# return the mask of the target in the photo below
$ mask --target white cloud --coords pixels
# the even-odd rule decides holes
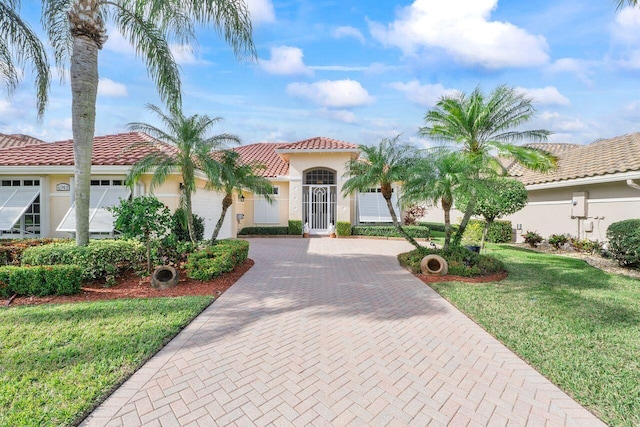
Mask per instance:
[[[421,106],[432,106],[436,104],[440,97],[452,94],[456,92],[454,89],[447,89],[441,84],[429,84],[421,85],[418,80],[413,80],[406,83],[398,82],[391,83],[389,86],[394,89],[404,93],[409,100]]]
[[[321,115],[328,118],[345,123],[351,124],[356,123],[357,119],[355,114],[353,112],[346,110],[334,110],[324,109],[320,111]]]
[[[259,63],[261,68],[270,74],[289,75],[313,75],[313,71],[303,63],[303,52],[300,48],[285,46],[280,46],[270,48],[271,55],[271,59],[267,60],[260,60]]]
[[[580,119],[572,117],[567,117],[555,112],[544,111],[537,116],[537,121],[543,123],[543,127],[555,133],[571,133],[582,132],[588,129],[588,125]],[[553,139],[557,139],[557,137]]]
[[[559,92],[557,88],[552,86],[548,86],[543,88],[528,88],[516,87],[516,91],[523,93],[529,97],[533,98],[533,101],[545,105],[558,105],[565,106],[570,105],[570,100]]]
[[[176,62],[180,65],[193,65],[206,62],[198,59],[195,55],[193,47],[189,45],[171,44],[170,47],[171,52]]]
[[[362,87],[359,82],[349,79],[332,81],[326,80],[316,82],[311,84],[305,83],[292,83],[287,86],[286,92],[289,96],[307,99],[321,106],[331,108],[347,108],[365,105],[372,103],[375,99],[368,94],[367,90]]]
[[[12,103],[6,100],[2,99],[0,99],[0,113],[2,114],[6,114],[12,111]]]
[[[135,55],[135,51],[130,44],[116,28],[112,26],[108,26],[107,31],[108,39],[104,46],[104,49],[107,50],[122,54],[131,55]]]
[[[115,82],[113,80],[106,78],[100,78],[98,85],[98,96],[115,97],[124,97],[128,96],[127,88],[124,84]]]
[[[611,35],[613,40],[618,43],[633,45],[637,45],[640,41],[640,10],[633,7],[626,7],[617,14],[614,24],[611,29]]]
[[[497,6],[499,0],[450,0],[445,2],[438,0],[415,0],[412,5],[401,9],[397,13],[397,19],[386,27],[380,23],[370,22],[369,25],[372,36],[387,46],[395,46],[401,49],[406,56],[416,56],[426,49],[433,49],[444,52],[461,63],[495,69],[507,67],[518,67],[537,66],[547,63],[549,59],[547,42],[544,37],[532,34],[510,23],[490,20],[491,13]]]
[[[361,44],[365,44],[365,38],[361,32],[357,29],[353,27],[349,26],[342,26],[333,30],[332,35],[335,38],[340,38],[349,37],[354,38],[360,42]]]
[[[591,73],[590,67],[593,64],[587,61],[570,58],[560,58],[547,67],[546,71],[553,74],[564,73],[572,74],[581,82],[587,86],[591,87],[594,85],[594,81],[589,76]]]
[[[273,4],[271,0],[247,0],[247,5],[250,12],[251,18],[253,24],[262,23],[271,23],[276,21],[274,9]]]

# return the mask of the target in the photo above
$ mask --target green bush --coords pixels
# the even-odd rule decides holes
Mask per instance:
[[[242,240],[232,240],[224,239],[216,242],[216,244],[189,255],[185,266],[188,278],[199,280],[210,280],[226,272],[232,271],[235,267],[243,263],[248,258],[249,242]]]
[[[565,244],[569,242],[569,238],[565,235],[561,234],[552,234],[547,240],[550,245],[554,246],[555,249],[559,249]]]
[[[620,265],[634,267],[640,266],[640,219],[631,219],[613,223],[607,228],[607,237],[609,240],[609,246],[608,250],[613,258],[617,260]]]
[[[303,231],[303,225],[301,220],[289,220],[288,223],[288,234],[291,235],[295,235],[299,236],[302,235]]]
[[[569,244],[575,249],[580,252],[584,252],[593,254],[597,254],[601,253],[603,244],[597,240],[593,241],[586,239],[569,238]]]
[[[527,231],[523,236],[525,243],[529,244],[530,247],[534,248],[538,246],[543,240],[542,236],[536,232],[534,231]]]
[[[339,236],[350,236],[352,233],[352,229],[351,224],[350,222],[346,222],[338,221],[336,224],[336,234]]]
[[[189,240],[181,241],[174,235],[170,234],[161,239],[157,239],[152,242],[151,255],[153,263],[156,265],[170,265],[177,266],[186,261],[189,254],[194,252],[198,248],[198,243],[193,243]]]
[[[389,237],[403,237],[394,226],[367,225],[367,226],[360,225],[352,227],[352,234],[362,236]],[[428,227],[420,226],[402,226],[403,230],[410,236],[414,238],[429,238],[430,234],[430,231]]]
[[[81,286],[81,268],[78,266],[64,265],[56,265],[52,266],[42,266],[28,267],[8,266],[0,267],[0,297],[8,297],[15,294],[27,296],[68,295],[80,292]]]
[[[285,235],[289,234],[289,227],[279,226],[256,226],[254,227],[245,227],[241,229],[238,233],[238,235]],[[302,234],[302,231],[299,233]]]
[[[496,220],[491,225],[487,233],[486,241],[493,243],[508,243],[512,241],[512,225],[511,221],[501,220]],[[484,230],[485,224],[485,220],[475,220],[473,219],[469,221],[462,240],[469,242],[480,242],[482,238],[482,234]]]
[[[435,254],[442,256],[448,262],[448,274],[466,277],[473,277],[493,274],[505,271],[504,263],[492,257],[472,252],[463,247],[457,246],[453,246],[445,251],[438,249],[430,249],[426,248],[418,249],[398,255],[398,259],[401,265],[405,266],[415,273],[420,273],[420,262],[426,255]]]
[[[170,223],[171,233],[181,242],[190,241],[186,220],[186,215],[184,209],[178,207],[171,217]],[[202,241],[204,237],[204,218],[196,214],[193,214],[193,228],[196,241]]]
[[[44,245],[56,242],[62,242],[69,241],[69,239],[61,239],[43,238],[39,239],[28,238],[24,239],[0,239],[0,265],[20,265],[22,254],[28,247]]]
[[[75,242],[56,243],[43,246],[32,247],[24,251],[22,258],[22,265],[58,265],[63,264],[80,266],[82,270],[81,276],[82,280],[92,280],[105,279],[109,282],[113,280],[115,276],[125,270],[132,269],[137,270],[146,258],[144,245],[136,240],[112,239],[100,239],[98,240],[91,240],[87,246],[76,246]]]
[[[418,222],[417,225],[420,226],[424,227],[428,227],[429,229],[434,231],[445,232],[445,224],[443,223],[431,222]],[[458,228],[458,225],[456,224],[451,224],[451,228],[454,233]]]

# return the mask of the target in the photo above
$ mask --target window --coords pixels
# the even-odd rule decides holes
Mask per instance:
[[[254,199],[254,223],[259,224],[279,224],[279,204],[277,200],[274,200],[270,203],[262,197],[256,196]]]
[[[388,209],[386,202],[379,190],[380,189],[370,189],[369,191],[358,193],[357,201],[358,205],[358,219],[360,223],[392,222],[391,216]],[[400,217],[401,214],[398,208],[397,197],[395,191],[392,195],[391,201],[396,214]]]
[[[106,185],[112,182],[108,180],[91,180],[98,183],[90,187],[90,207],[89,230],[91,233],[108,234],[114,231],[113,225],[114,219],[112,213],[106,209],[119,204],[121,199],[128,199],[131,193],[129,188],[122,186]],[[75,202],[67,212],[61,223],[57,228],[57,231],[72,232],[76,232],[76,221]]]
[[[5,237],[17,237],[38,236],[40,233],[40,181],[32,179],[12,179],[0,181],[0,236]]]
[[[335,185],[335,172],[327,169],[314,169],[305,173],[304,178],[304,185]]]

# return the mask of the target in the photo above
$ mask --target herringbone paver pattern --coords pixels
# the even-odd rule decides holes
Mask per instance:
[[[256,261],[255,266],[88,417],[84,425],[132,426],[141,425],[181,426],[246,425],[321,425],[509,426],[600,426],[601,422],[409,273],[398,266],[395,254],[411,248],[399,241],[324,239],[252,239],[250,256]]]

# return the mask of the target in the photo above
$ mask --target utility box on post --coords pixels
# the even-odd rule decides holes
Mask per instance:
[[[587,218],[587,208],[588,192],[574,192],[572,199],[571,218]]]

